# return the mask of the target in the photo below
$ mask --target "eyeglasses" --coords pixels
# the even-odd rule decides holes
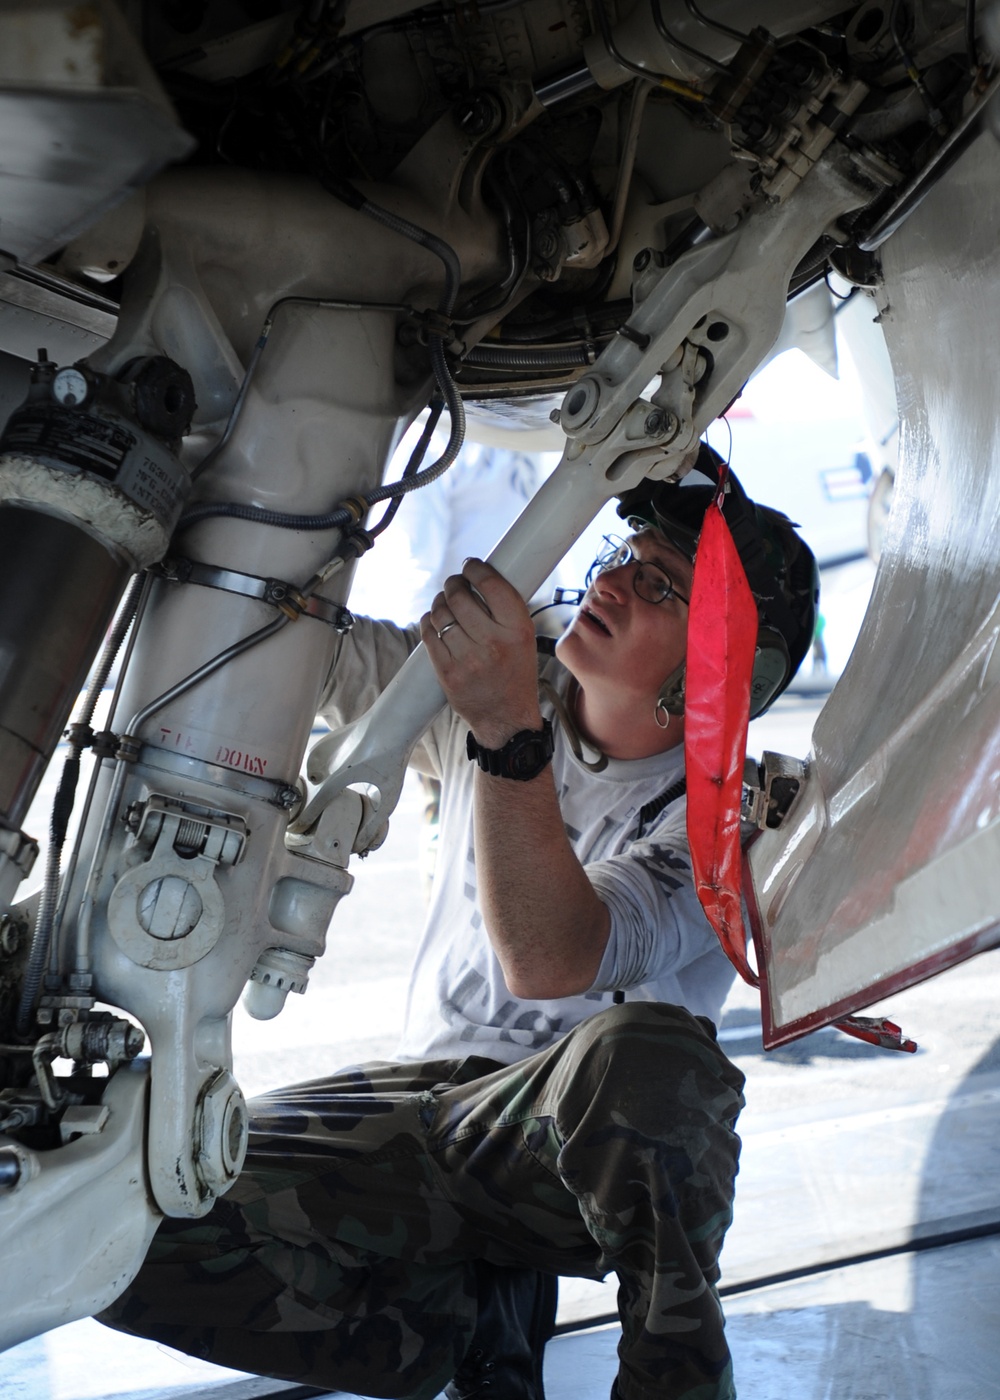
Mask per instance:
[[[629,544],[613,537],[605,537],[605,549],[598,555],[587,574],[586,581],[588,588],[595,577],[601,573],[635,563],[637,567],[632,578],[634,591],[642,599],[656,606],[674,598],[688,606],[691,602],[677,591],[669,574],[659,564],[640,560]]]

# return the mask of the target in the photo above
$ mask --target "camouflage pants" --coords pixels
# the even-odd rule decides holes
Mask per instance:
[[[740,1143],[734,1130],[744,1078],[717,1046],[710,1023],[672,1006],[635,1002],[607,1010],[586,1021],[553,1047],[510,1068],[480,1059],[422,1064],[373,1063],[265,1096],[251,1103],[252,1135],[245,1171],[202,1221],[164,1220],[138,1278],[101,1320],[229,1367],[375,1396],[431,1398],[449,1381],[468,1346],[477,1320],[473,1260],[595,1278],[617,1271],[622,1328],[618,1390],[623,1400],[728,1400],[735,1395],[717,1284],[719,1251],[729,1222]]]

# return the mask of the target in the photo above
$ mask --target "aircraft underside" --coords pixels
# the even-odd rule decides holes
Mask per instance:
[[[0,1343],[9,1345],[107,1305],[133,1277],[161,1215],[201,1217],[238,1175],[246,1143],[246,1105],[231,1068],[230,1015],[240,996],[263,1019],[305,986],[357,856],[384,840],[410,750],[443,698],[421,649],[361,721],[305,751],[361,553],[376,549],[393,500],[454,460],[464,433],[561,433],[563,461],[490,557],[528,598],[605,503],[643,479],[683,476],[701,434],[733,401],[780,335],[788,300],[834,274],[869,303],[893,362],[902,435],[894,498],[871,605],[849,665],[821,715],[810,761],[794,774],[772,754],[748,773],[747,806],[761,828],[749,846],[747,896],[761,971],[766,1042],[776,1046],[996,944],[1000,903],[997,505],[990,488],[1000,469],[993,392],[998,198],[993,10],[944,0],[789,4],[725,0],[494,0],[417,8],[405,0],[172,0],[0,5],[0,389],[10,414],[0,440],[0,1073],[0,1221],[7,1257]],[[37,847],[23,821],[88,674],[95,700],[120,648],[123,660],[113,713],[102,731],[77,710],[42,888],[23,896]],[[451,435],[438,463],[415,459],[401,489],[382,479],[403,433],[427,405]],[[80,836],[61,850],[80,755]]]

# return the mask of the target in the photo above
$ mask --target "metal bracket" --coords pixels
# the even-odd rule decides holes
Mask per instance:
[[[235,865],[243,852],[247,834],[246,825],[242,818],[216,812],[173,799],[152,795],[140,807],[130,811],[127,821],[138,845],[151,849],[158,843],[166,825],[173,833],[172,846],[183,859],[202,856],[216,864]]]
[[[239,818],[206,813],[188,805],[153,795],[132,817],[137,847],[153,849],[146,859],[127,870],[116,883],[108,899],[107,922],[111,934],[121,951],[138,965],[162,972],[194,965],[214,948],[224,929],[225,902],[215,878],[216,866],[237,861],[246,842],[246,824]]]
[[[808,775],[808,763],[798,759],[766,751],[759,765],[753,758],[747,758],[745,765],[741,813],[741,823],[755,829],[776,829],[782,824]]]

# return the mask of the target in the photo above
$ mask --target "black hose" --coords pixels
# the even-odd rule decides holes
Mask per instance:
[[[431,482],[444,473],[456,459],[461,449],[465,435],[465,412],[463,403],[447,365],[443,343],[439,336],[432,336],[429,345],[430,358],[438,385],[447,404],[451,421],[451,430],[448,443],[442,456],[429,467],[409,478],[376,488],[364,494],[363,499],[370,505],[406,494]]]
[[[428,416],[423,429],[401,476],[402,481],[416,474],[424,457],[444,407],[444,399],[436,398],[431,401]],[[403,499],[403,493],[399,493],[391,502],[379,521],[369,532],[372,539],[376,538],[384,531],[394,518]]]

